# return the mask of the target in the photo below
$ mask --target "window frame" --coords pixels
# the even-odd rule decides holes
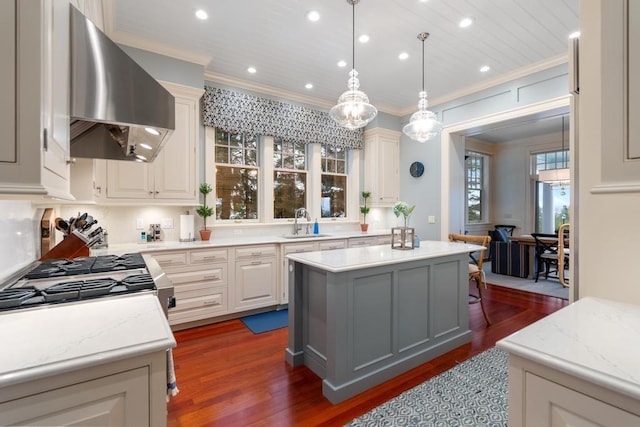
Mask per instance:
[[[304,202],[304,206],[306,209],[309,202],[309,189],[308,152],[307,148],[309,144],[303,144],[304,158],[304,166],[300,169],[295,169],[295,155],[296,145],[301,144],[296,142],[286,141],[281,138],[277,138],[273,137],[271,144],[273,150],[271,166],[273,166],[272,170],[273,186],[272,196],[274,204],[271,209],[273,222],[280,222],[294,219],[294,216],[288,217],[276,218],[275,215],[275,193],[274,195],[276,180],[274,175],[278,172],[300,174],[304,175],[305,189]],[[278,139],[281,144],[293,144],[294,156],[293,169],[278,167],[274,164],[276,151],[274,146],[278,143]],[[281,166],[284,166],[284,156],[281,160]],[[264,144],[267,144],[266,139]]]
[[[352,222],[356,223],[360,220],[357,208],[359,204],[358,200],[363,150],[345,148],[345,165],[347,180],[347,197],[345,207],[348,216],[341,218],[321,218],[321,149],[321,144],[310,143],[306,145],[307,167],[307,195],[306,205],[315,221],[316,217],[320,222]],[[294,219],[274,219],[273,214],[273,177],[274,169],[272,161],[262,161],[262,159],[273,159],[273,136],[258,136],[259,181],[258,192],[258,219],[236,220],[219,220],[213,217],[212,226],[219,227],[245,225],[258,225],[291,223]],[[204,169],[201,181],[210,183],[215,190],[210,197],[215,197],[216,180],[215,175],[215,128],[205,125]]]
[[[488,154],[473,150],[465,150],[464,175],[465,197],[465,225],[475,225],[488,223],[490,216],[489,208],[490,184],[490,157]],[[468,161],[470,157],[478,158],[482,161],[479,179],[479,188],[473,188],[473,190],[480,191],[480,219],[472,221],[469,218],[469,194],[470,190],[469,183],[469,168]]]

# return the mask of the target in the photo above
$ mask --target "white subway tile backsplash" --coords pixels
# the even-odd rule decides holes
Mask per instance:
[[[31,201],[0,200],[0,282],[17,271],[39,258],[40,242],[39,225],[43,210],[32,207]]]

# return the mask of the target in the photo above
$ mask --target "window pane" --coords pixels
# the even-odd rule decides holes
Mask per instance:
[[[246,151],[245,156],[245,165],[256,166],[257,166],[257,150],[253,149],[250,149]]]
[[[254,168],[231,167],[218,165],[216,168],[216,219],[258,219],[258,171]]]
[[[345,165],[345,161],[343,160],[337,160],[336,163],[336,172],[338,173],[345,174],[346,172]]]
[[[322,186],[321,191],[322,195],[321,202],[321,216],[324,218],[346,217],[346,176],[336,175],[326,175],[322,174]]]
[[[305,207],[306,191],[306,173],[278,171],[274,171],[274,218],[293,218],[295,210],[300,207]]]
[[[230,161],[229,163],[237,165],[241,165],[245,164],[243,156],[244,152],[245,151],[241,148],[233,148],[229,151],[231,152],[231,156]]]
[[[466,220],[468,223],[481,222],[485,219],[485,203],[483,199],[484,192],[485,174],[485,160],[486,156],[478,153],[471,152],[467,152],[465,165],[466,171],[466,189],[467,211],[467,216]]]
[[[481,190],[470,190],[467,192],[468,214],[468,222],[478,222],[482,220],[481,211],[482,200],[481,195]]]
[[[228,157],[229,151],[228,147],[219,146],[215,146],[215,161],[219,163],[228,163]]]

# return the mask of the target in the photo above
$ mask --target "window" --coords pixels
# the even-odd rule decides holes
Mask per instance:
[[[306,188],[307,184],[306,161],[306,144],[302,143],[296,143],[284,141],[279,138],[274,138],[273,161],[274,207],[273,211],[274,218],[294,218],[295,209],[302,207],[306,207]]]
[[[324,218],[342,218],[347,216],[346,208],[347,202],[347,198],[346,149],[327,145],[322,145],[321,152],[321,168],[322,172],[321,183],[321,216]]]
[[[216,204],[216,216],[217,220],[232,219],[258,219],[258,172],[257,141],[256,137],[249,137],[239,134],[233,134],[216,129],[215,136]]]
[[[561,181],[552,180],[548,181],[541,180],[536,182],[535,193],[535,231],[543,233],[555,233],[562,224],[569,222],[570,219],[569,214],[571,184],[569,180]],[[536,154],[532,155],[532,174],[539,175],[540,171],[567,168],[569,164],[569,150],[556,151]]]
[[[487,216],[486,207],[487,200],[486,193],[486,170],[487,156],[479,153],[471,152],[466,152],[465,158],[466,188],[467,214],[467,223],[475,223],[484,222]]]

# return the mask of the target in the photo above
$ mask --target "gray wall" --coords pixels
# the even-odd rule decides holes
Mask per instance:
[[[430,108],[443,122],[444,127],[533,104],[568,94],[568,82],[567,65],[564,64],[512,81]],[[440,138],[422,144],[411,140],[402,134],[400,146],[400,199],[416,206],[411,222],[421,239],[440,240],[441,185],[441,156],[442,152]],[[425,166],[425,174],[419,178],[412,178],[409,173],[409,165],[415,161],[422,161]],[[436,222],[428,225],[428,216],[435,216]],[[401,120],[402,126],[409,121],[410,114]]]

